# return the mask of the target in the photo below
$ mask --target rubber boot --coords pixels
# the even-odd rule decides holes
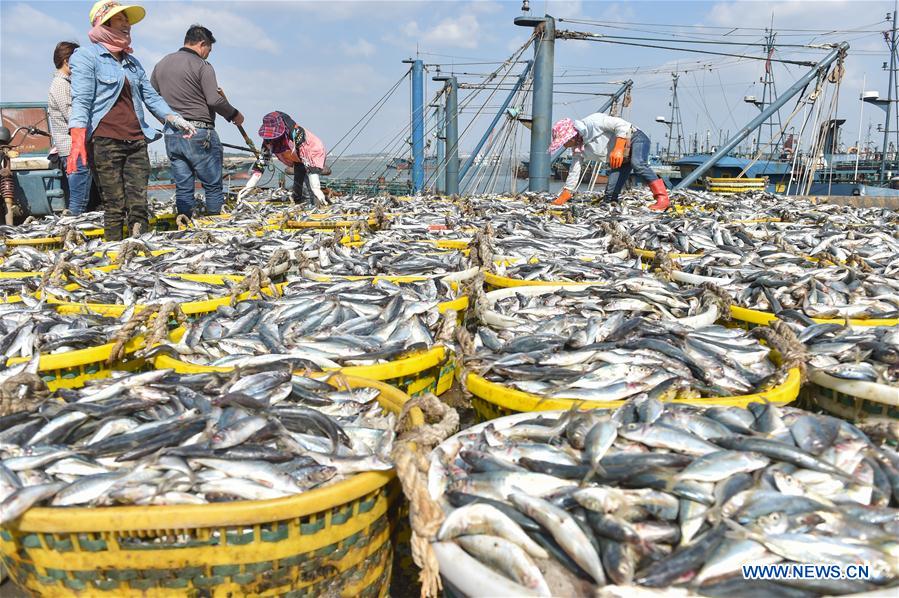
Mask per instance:
[[[664,181],[660,178],[648,184],[650,189],[656,202],[649,207],[650,210],[663,211],[667,210],[670,203],[666,187]]]

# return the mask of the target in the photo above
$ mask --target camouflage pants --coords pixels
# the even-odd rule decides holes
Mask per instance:
[[[93,138],[93,163],[105,213],[104,219],[105,239],[110,241],[123,240],[123,227],[126,223],[128,233],[133,235],[135,225],[139,225],[141,233],[147,232],[149,225],[147,194],[150,166],[146,140],[126,141],[102,137]]]

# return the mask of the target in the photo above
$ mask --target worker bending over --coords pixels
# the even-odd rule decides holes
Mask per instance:
[[[308,130],[295,123],[285,112],[276,111],[265,115],[258,133],[263,140],[263,154],[273,153],[284,165],[294,168],[293,201],[301,201],[303,196],[303,187],[305,182],[314,197],[315,204],[320,206],[328,203],[321,188],[320,177],[325,167],[326,152],[322,141]]]
[[[665,184],[648,165],[650,141],[646,134],[624,119],[597,112],[581,120],[563,119],[555,123],[552,130],[552,141],[548,150],[551,155],[561,147],[571,148],[573,152],[572,164],[563,189],[553,204],[562,205],[566,203],[579,184],[585,160],[603,161],[607,159],[611,168],[604,194],[604,201],[611,202],[616,201],[631,172],[644,181],[650,188],[656,201],[649,209],[662,211],[668,208],[669,200]]]

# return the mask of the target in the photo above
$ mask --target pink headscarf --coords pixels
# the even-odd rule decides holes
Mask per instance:
[[[569,141],[577,136],[578,132],[575,127],[573,119],[565,118],[558,121],[553,125],[552,132],[552,140],[547,152],[552,154]],[[575,152],[582,151],[583,147],[582,145],[573,149]]]
[[[111,28],[104,24],[97,24],[87,33],[90,41],[101,44],[111,52],[118,52],[133,53],[133,48],[130,47],[131,41],[130,33],[126,34]]]

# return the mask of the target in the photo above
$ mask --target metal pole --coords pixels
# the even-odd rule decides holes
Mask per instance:
[[[760,114],[741,129],[707,160],[679,182],[674,189],[678,190],[686,188],[697,180],[757,128],[762,123],[822,72],[826,70],[834,61],[848,50],[849,44],[843,41],[838,47],[833,49],[812,69],[797,81],[783,94],[771,103]]]
[[[488,139],[491,133],[505,112],[512,100],[526,80],[534,61],[528,61],[525,68],[505,100],[497,112],[494,118],[468,159],[462,168],[459,175],[460,180],[464,178],[472,165],[476,157]]]
[[[417,193],[421,191],[424,185],[424,107],[423,100],[424,79],[423,75],[424,69],[423,60],[404,60],[403,63],[412,63],[412,153],[413,157],[412,172],[412,193]]]
[[[532,117],[529,172],[529,190],[535,192],[549,192],[550,167],[551,163],[547,149],[551,141],[555,26],[555,19],[547,14],[542,19],[529,16],[518,17],[513,21],[516,25],[536,28],[540,34],[535,46],[534,83],[532,101]]]
[[[445,194],[446,188],[445,165],[445,143],[446,139],[445,122],[445,113],[442,105],[438,104],[436,106],[437,131],[436,138],[437,138],[436,153],[437,183],[437,194]]]
[[[446,145],[446,152],[445,181],[447,195],[457,195],[459,191],[459,159],[458,136],[458,106],[457,102],[458,88],[457,77],[435,76],[433,80],[446,82],[446,111],[445,115]]]
[[[615,92],[598,108],[597,112],[605,113],[610,109],[614,102],[615,102],[631,89],[633,82],[632,80],[626,80],[619,89]],[[551,164],[558,160],[567,148],[562,147],[551,156],[550,163]]]
[[[893,102],[894,80],[896,72],[896,45],[897,25],[896,21],[897,13],[894,9],[892,17],[892,25],[890,41],[890,68],[887,103],[885,108],[886,114],[884,127],[884,131],[880,172],[880,179],[881,185],[887,181],[886,169],[888,142],[892,106]]]

